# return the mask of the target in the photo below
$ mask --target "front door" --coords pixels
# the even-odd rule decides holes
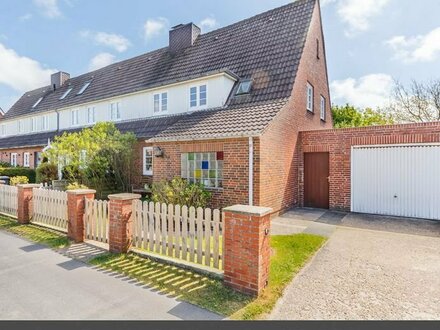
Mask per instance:
[[[329,208],[329,153],[304,153],[304,206],[309,207],[327,209]]]

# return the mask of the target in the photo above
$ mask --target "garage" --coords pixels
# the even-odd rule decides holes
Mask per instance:
[[[351,151],[351,211],[354,212],[409,217],[440,220],[440,144],[407,144],[400,145],[352,146]]]

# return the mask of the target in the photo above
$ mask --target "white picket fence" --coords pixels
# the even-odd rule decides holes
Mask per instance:
[[[17,187],[13,186],[4,185],[0,185],[0,212],[13,217],[17,217],[18,203],[18,198]]]
[[[107,201],[95,200],[86,199],[85,208],[84,221],[85,231],[85,235],[86,239],[92,240],[105,243],[108,243],[109,233],[109,204]]]
[[[218,269],[222,269],[222,256],[223,246],[222,233],[223,225],[221,219],[221,214],[219,210],[204,209],[184,206],[149,203],[137,200],[133,202],[133,248],[142,249],[150,252],[159,253],[165,256],[200,264]]]
[[[33,188],[33,215],[31,221],[33,223],[50,228],[65,232],[67,232],[68,217],[67,196],[66,192],[52,190],[40,188]]]

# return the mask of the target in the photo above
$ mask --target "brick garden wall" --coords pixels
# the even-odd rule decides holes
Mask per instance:
[[[328,86],[325,54],[319,7],[316,5],[307,40],[289,103],[278,115],[261,138],[261,170],[259,178],[259,205],[269,207],[276,211],[284,210],[298,203],[298,166],[297,152],[299,130],[327,129],[332,127],[332,120],[330,110],[330,98]],[[314,86],[314,114],[306,111],[306,91],[307,81]],[[326,98],[327,117],[325,122],[320,119],[320,95]],[[319,59],[317,55],[317,39],[319,43]]]
[[[300,205],[304,204],[303,188],[304,170],[304,153],[313,152],[329,152],[330,170],[330,208],[340,210],[349,211],[351,198],[351,146],[370,145],[404,144],[419,143],[433,143],[440,142],[440,122],[433,123],[413,124],[380,126],[363,128],[340,129],[300,132],[300,138],[301,144],[299,150],[299,181]]]
[[[249,160],[249,145],[247,137],[239,139],[232,139],[182,142],[166,142],[150,144],[143,142],[138,143],[136,153],[135,169],[134,170],[135,175],[134,182],[138,185],[149,184],[164,180],[168,180],[181,175],[181,154],[191,152],[213,152],[224,151],[223,185],[223,189],[212,189],[213,198],[210,206],[215,208],[239,204],[248,204],[248,189],[249,183],[248,176]],[[143,176],[142,169],[142,156],[143,148],[149,146],[159,146],[164,152],[164,157],[154,157],[153,162],[153,176]],[[254,139],[254,165],[259,158],[259,143],[258,139]],[[254,169],[254,176],[257,175],[258,165]],[[258,199],[254,197],[254,203],[258,204]],[[257,192],[253,195],[257,197]]]

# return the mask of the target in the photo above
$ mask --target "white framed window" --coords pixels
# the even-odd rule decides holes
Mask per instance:
[[[43,115],[41,118],[41,130],[44,131],[48,129],[48,115]]]
[[[326,120],[326,99],[321,94],[320,103],[320,119],[324,121]]]
[[[112,121],[116,121],[121,119],[120,104],[120,102],[115,102],[110,104],[110,116]]]
[[[168,94],[167,92],[164,92],[160,93],[154,94],[153,98],[154,104],[154,113],[165,112],[168,110]]]
[[[307,110],[311,112],[314,112],[314,106],[313,102],[314,96],[314,90],[313,86],[309,83],[307,83]]]
[[[1,125],[0,126],[0,136],[4,136],[6,134],[5,129],[5,125],[3,124]]]
[[[25,152],[23,155],[23,167],[30,167],[30,154],[29,152]]]
[[[87,118],[88,124],[94,124],[96,122],[95,117],[95,107],[89,107],[87,110]]]
[[[18,133],[22,133],[23,131],[23,124],[22,120],[18,120],[17,124],[18,128]]]
[[[190,87],[190,108],[192,108],[203,107],[207,105],[208,94],[207,85],[205,84],[203,85]]]
[[[77,109],[73,110],[71,110],[71,126],[75,126],[79,125],[79,110]]]
[[[153,175],[153,147],[144,147],[143,150],[143,175]]]
[[[32,117],[31,116],[30,121],[31,132],[33,132],[37,131],[37,118]]]
[[[12,167],[17,167],[18,164],[17,161],[18,154],[16,153],[11,153],[10,158],[10,163]]]

